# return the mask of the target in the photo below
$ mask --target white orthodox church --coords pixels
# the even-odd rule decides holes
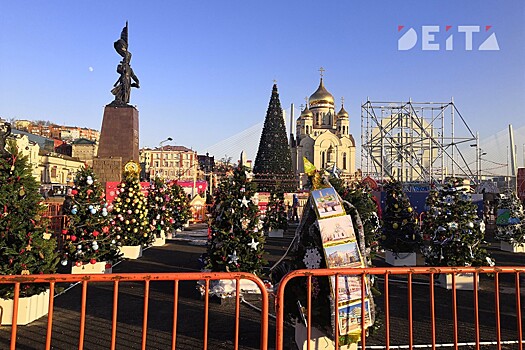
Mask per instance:
[[[326,90],[321,76],[319,87],[310,97],[306,106],[297,120],[295,137],[291,136],[291,148],[293,169],[300,178],[301,184],[305,184],[306,178],[304,171],[303,157],[307,158],[318,169],[333,169],[337,167],[341,178],[349,180],[355,176],[355,141],[349,130],[350,125],[349,116],[342,103],[339,112],[335,112],[334,96]]]

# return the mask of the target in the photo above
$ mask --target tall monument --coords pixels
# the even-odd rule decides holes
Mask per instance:
[[[122,58],[116,69],[119,76],[112,89],[111,92],[115,97],[111,103],[105,106],[104,111],[97,157],[94,161],[94,169],[102,182],[113,181],[121,181],[122,165],[131,160],[139,162],[139,114],[137,109],[133,106],[129,105],[131,89],[132,87],[139,88],[139,80],[133,71],[130,64],[132,55],[128,50],[128,22],[122,30],[120,38],[113,44],[116,51]]]

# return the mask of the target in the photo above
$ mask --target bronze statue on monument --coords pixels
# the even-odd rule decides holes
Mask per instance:
[[[139,80],[131,67],[130,63],[132,55],[128,50],[128,22],[126,22],[126,26],[122,29],[121,36],[114,44],[114,47],[117,52],[122,58],[121,62],[117,65],[117,71],[120,75],[119,79],[115,83],[111,93],[115,96],[115,100],[109,105],[126,106],[130,100],[131,87],[140,88]]]
[[[120,182],[122,179],[123,166],[129,161],[139,162],[139,113],[136,107],[129,104],[131,87],[139,88],[139,80],[130,65],[132,55],[128,50],[128,22],[122,30],[120,39],[113,43],[116,51],[122,58],[117,67],[117,71],[120,75],[111,92],[115,97],[114,101],[104,107],[104,111],[98,149],[97,156],[93,161],[93,167],[101,182]]]

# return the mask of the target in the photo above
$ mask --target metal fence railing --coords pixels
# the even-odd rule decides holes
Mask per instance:
[[[276,350],[283,350],[285,317],[284,302],[285,292],[289,282],[298,278],[305,280],[307,291],[306,317],[307,339],[312,339],[312,279],[318,277],[341,276],[359,276],[361,284],[361,299],[359,321],[361,334],[369,334],[369,337],[361,337],[361,349],[420,348],[424,347],[433,348],[447,346],[457,348],[461,345],[468,345],[478,350],[483,345],[490,345],[500,349],[504,345],[523,350],[523,329],[522,294],[520,280],[525,274],[525,267],[466,267],[462,268],[450,267],[375,267],[354,269],[350,268],[330,269],[300,270],[291,272],[282,279],[276,297],[277,318],[276,323]],[[371,337],[366,328],[365,285],[366,278],[373,276],[382,295],[374,297],[377,313],[376,318],[382,325],[380,332]],[[449,290],[434,287],[438,275],[449,276]],[[468,274],[467,283],[471,283],[472,290],[461,290],[459,278]],[[338,325],[335,321],[332,337],[335,349],[339,349]],[[406,344],[392,344],[392,338],[406,342]],[[335,278],[334,290],[338,290],[339,278]],[[307,349],[314,349],[314,345],[307,341]],[[505,290],[499,283],[505,279]],[[333,305],[338,304],[337,292]],[[368,347],[372,337],[375,342]],[[338,315],[334,305],[333,314]]]
[[[148,326],[156,327],[156,324],[148,324],[149,315],[150,311],[156,312],[160,310],[150,310],[150,294],[152,290],[152,285],[166,281],[170,281],[174,283],[173,293],[171,299],[173,306],[170,319],[163,320],[171,324],[171,349],[176,349],[178,337],[177,327],[182,322],[187,322],[196,315],[182,315],[182,321],[179,311],[179,282],[184,281],[201,281],[205,291],[202,299],[204,316],[202,345],[204,349],[208,349],[210,282],[218,280],[235,280],[234,312],[235,316],[234,335],[231,341],[234,349],[239,349],[240,329],[240,309],[241,296],[240,292],[241,280],[248,280],[252,282],[259,288],[261,301],[260,326],[260,349],[266,350],[268,342],[268,294],[262,281],[254,275],[243,273],[236,273],[187,272],[183,273],[144,273],[73,275],[54,275],[0,276],[0,285],[10,284],[14,286],[14,297],[12,305],[11,334],[9,348],[13,350],[17,348],[17,325],[19,310],[21,288],[28,284],[43,283],[48,286],[49,304],[47,311],[47,324],[45,334],[45,349],[57,348],[52,343],[52,339],[57,340],[57,335],[53,338],[53,326],[56,326],[54,300],[58,284],[81,283],[80,307],[78,309],[80,313],[80,321],[77,329],[71,324],[66,337],[71,337],[72,334],[78,335],[78,344],[69,344],[68,348],[84,349],[84,344],[86,339],[87,311],[89,300],[87,290],[94,285],[103,285],[108,289],[108,283],[112,285],[112,304],[108,306],[98,305],[99,308],[106,307],[111,307],[111,327],[109,343],[109,349],[117,349],[117,332],[120,322],[126,321],[117,318],[121,294],[118,289],[123,283],[132,282],[143,284],[142,303],[142,310],[126,310],[127,317],[131,317],[142,312],[142,328],[140,346],[143,350],[147,349],[148,333]],[[98,348],[101,348],[102,336],[97,340]],[[103,332],[100,328],[97,335]],[[59,333],[58,337],[65,337]]]

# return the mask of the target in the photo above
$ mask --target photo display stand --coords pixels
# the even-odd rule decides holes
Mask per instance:
[[[319,229],[327,268],[360,268],[366,266],[357,241],[351,217],[345,213],[342,201],[333,186],[311,191],[311,196],[316,211],[317,219],[316,224]],[[356,275],[338,276],[337,291],[337,307],[338,313],[337,318],[339,335],[348,335],[359,336],[361,331],[361,320],[362,312],[361,277]],[[368,278],[365,278],[365,327],[368,328],[372,323],[370,304],[370,288]],[[335,303],[335,276],[331,276],[329,280],[331,289],[331,295],[332,303]]]

